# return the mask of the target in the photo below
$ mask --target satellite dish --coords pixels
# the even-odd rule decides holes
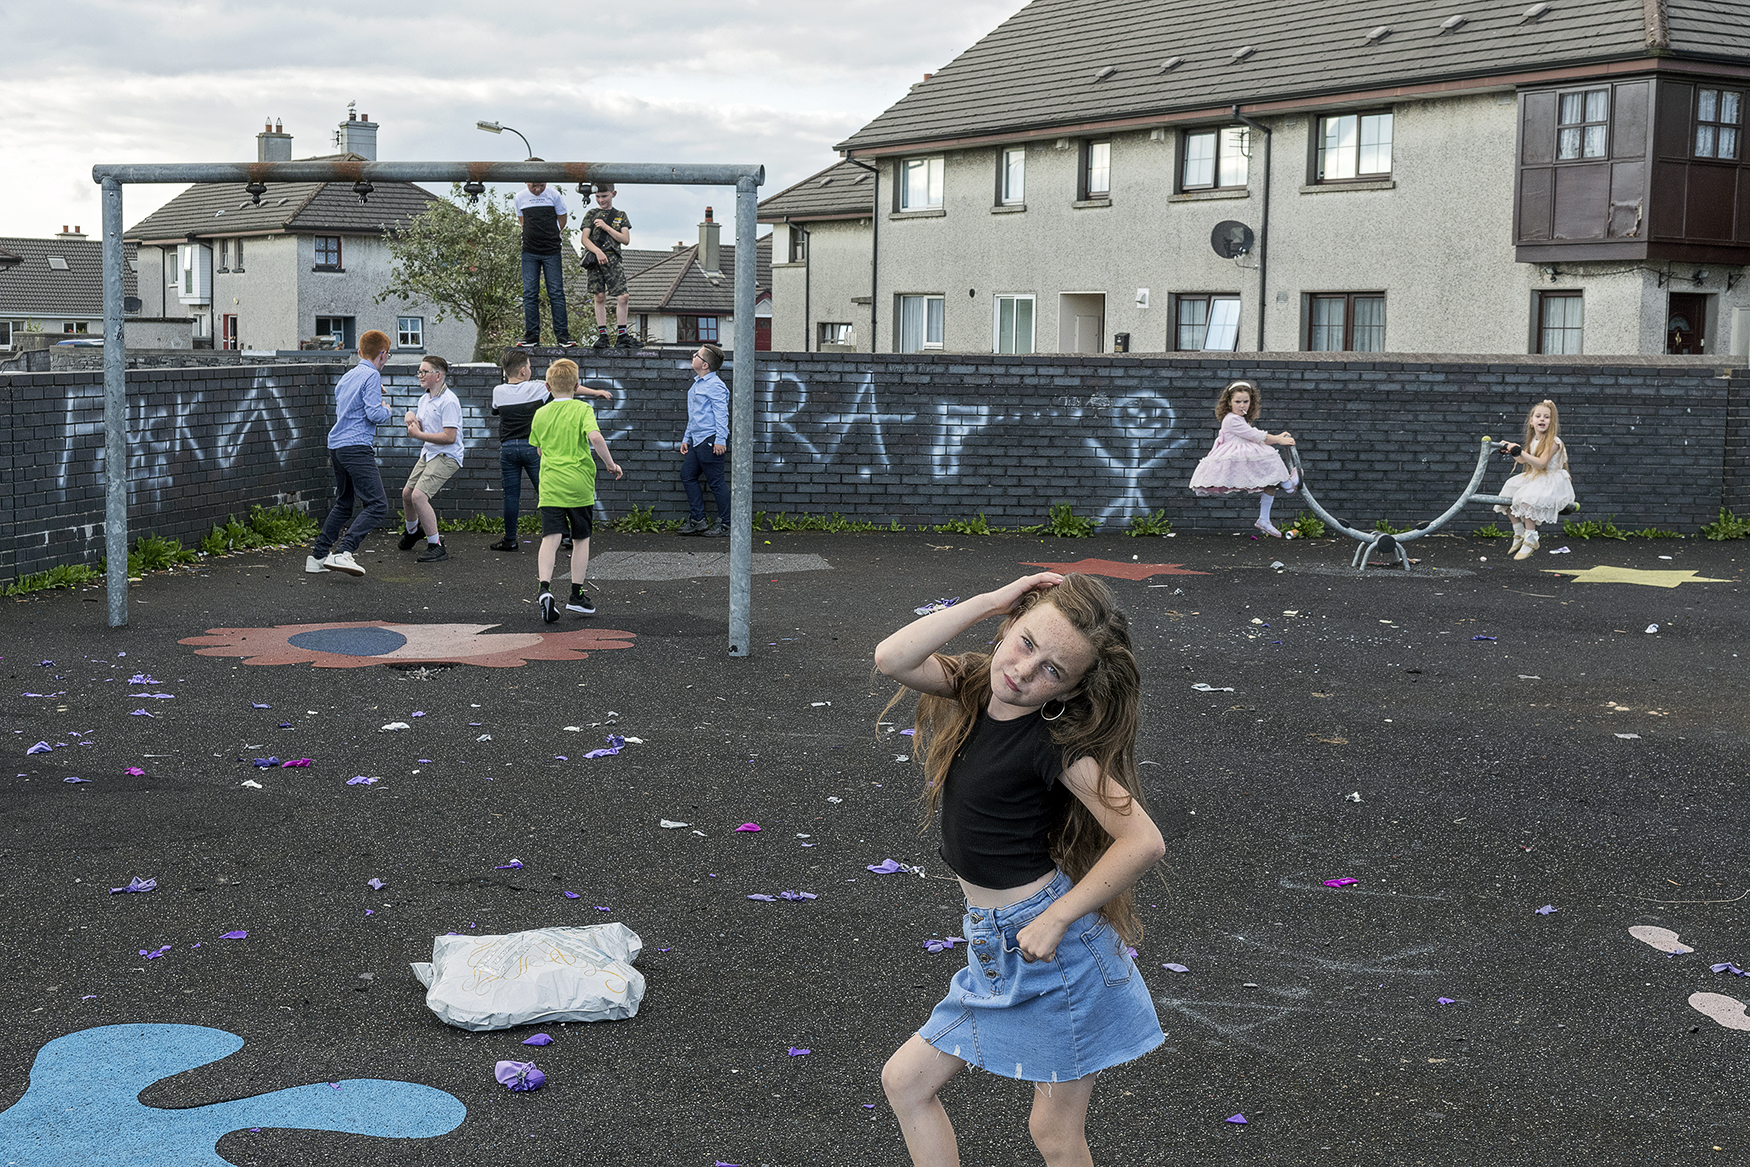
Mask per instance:
[[[1254,235],[1251,229],[1243,223],[1228,220],[1218,223],[1212,231],[1211,244],[1214,251],[1223,258],[1233,259],[1249,253],[1254,243]]]

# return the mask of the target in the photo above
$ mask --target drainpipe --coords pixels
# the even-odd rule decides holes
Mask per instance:
[[[1264,134],[1264,156],[1263,205],[1257,240],[1260,288],[1260,301],[1258,327],[1258,352],[1265,352],[1265,315],[1267,304],[1267,239],[1270,205],[1271,129],[1262,123],[1241,113],[1241,107],[1237,103],[1232,106],[1232,116],[1250,128]]]
[[[880,170],[855,158],[849,158],[852,164],[874,175],[871,217],[872,235],[871,258],[871,284],[869,341],[871,355],[876,352],[878,285],[878,255],[880,196]]]

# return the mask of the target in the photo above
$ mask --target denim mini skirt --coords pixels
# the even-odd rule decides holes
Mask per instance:
[[[996,910],[969,906],[963,924],[968,954],[967,965],[955,974],[948,993],[918,1032],[933,1047],[996,1075],[1034,1082],[1071,1082],[1142,1056],[1165,1041],[1153,1001],[1122,939],[1098,913],[1087,914],[1069,926],[1051,961],[1024,961],[1016,934],[1071,888],[1071,881],[1061,871],[1048,886],[1029,899]]]

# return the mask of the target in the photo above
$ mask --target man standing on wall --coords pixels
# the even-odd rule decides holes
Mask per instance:
[[[607,325],[606,300],[610,294],[616,298],[617,345],[622,348],[634,347],[627,326],[629,298],[627,281],[623,268],[621,248],[630,242],[630,221],[623,211],[614,208],[615,188],[610,184],[595,191],[596,206],[586,211],[582,221],[582,239],[586,252],[585,263],[588,270],[588,288],[593,294],[598,336],[593,347],[601,351],[611,346]]]
[[[341,378],[336,389],[336,421],[327,439],[338,494],[304,567],[307,575],[335,571],[355,576],[367,574],[353,555],[363,540],[388,514],[388,504],[374,452],[375,427],[387,422],[391,414],[384,397],[380,372],[388,361],[392,345],[386,333],[375,329],[365,332],[358,345],[359,363]],[[356,500],[362,509],[342,538]]]
[[[560,192],[543,182],[531,182],[513,198],[517,221],[522,230],[521,272],[523,291],[524,334],[518,347],[534,347],[540,341],[539,284],[544,275],[557,342],[564,347],[575,347],[570,335],[562,269],[564,234],[568,219],[568,210]]]

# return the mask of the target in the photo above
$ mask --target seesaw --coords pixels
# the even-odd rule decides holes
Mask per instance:
[[[1301,478],[1299,491],[1308,505],[1328,526],[1360,542],[1350,565],[1357,570],[1364,571],[1371,556],[1376,553],[1394,557],[1398,565],[1407,571],[1411,564],[1402,544],[1434,533],[1454,517],[1468,503],[1508,506],[1512,500],[1497,494],[1477,493],[1487,468],[1490,454],[1501,450],[1510,443],[1503,441],[1497,442],[1484,435],[1473,474],[1466,488],[1448,509],[1434,520],[1418,525],[1415,529],[1395,535],[1377,531],[1364,531],[1348,526],[1325,509],[1308,486],[1297,446],[1288,447],[1293,469]],[[1563,509],[1562,514],[1577,512],[1579,508],[1576,501]]]

